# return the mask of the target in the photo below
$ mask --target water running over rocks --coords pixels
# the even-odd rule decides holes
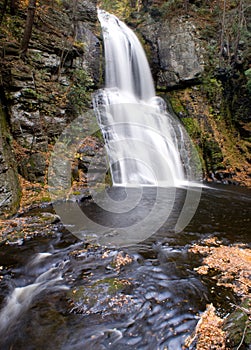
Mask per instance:
[[[194,180],[193,170],[191,166],[193,157],[189,138],[181,124],[176,118],[166,111],[166,105],[163,99],[156,97],[151,72],[143,49],[134,32],[116,17],[102,10],[98,10],[98,16],[103,30],[105,58],[105,74],[106,86],[94,95],[94,107],[104,138],[108,154],[113,185],[127,186],[134,185],[167,186],[178,186],[186,180]]]

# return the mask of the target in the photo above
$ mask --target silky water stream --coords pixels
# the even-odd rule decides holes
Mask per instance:
[[[113,185],[126,186],[130,185],[171,186],[178,186],[186,180],[196,180],[196,175],[191,163],[198,163],[189,144],[189,138],[181,124],[173,115],[167,112],[164,100],[156,96],[151,72],[143,49],[135,33],[116,17],[102,10],[97,10],[102,29],[104,41],[105,65],[105,88],[95,92],[93,100],[94,108],[105,143],[110,165],[110,171]]]
[[[199,266],[199,259],[187,251],[191,244],[198,242],[203,238],[215,236],[223,240],[224,244],[241,243],[250,243],[250,192],[243,188],[223,186],[204,188],[198,210],[189,225],[181,233],[175,233],[172,229],[172,219],[166,222],[158,232],[147,240],[126,248],[108,248],[90,244],[78,239],[59,224],[55,224],[51,237],[38,237],[25,241],[20,245],[2,245],[0,252],[0,291],[1,309],[0,313],[1,349],[23,350],[36,349],[80,349],[163,349],[181,350],[185,339],[193,331],[201,312],[205,310],[207,304],[211,302],[224,314],[232,302],[236,302],[234,295],[223,287],[219,287],[200,277],[193,268]],[[87,200],[82,203],[82,208],[89,216],[105,223],[105,212],[100,217],[100,209]],[[147,197],[135,211],[133,217],[139,218],[148,211],[154,196],[149,188]],[[121,220],[121,225],[128,226],[128,219],[125,215]],[[181,188],[177,196],[181,198],[186,194]],[[172,218],[178,214],[174,205]],[[108,216],[109,225],[115,220]],[[29,215],[39,215],[36,211]],[[68,203],[69,213],[72,204]],[[116,195],[120,198],[120,189]]]
[[[227,244],[238,242],[246,244],[250,243],[250,191],[244,188],[226,186],[206,187],[184,187],[188,181],[196,179],[196,171],[190,161],[193,153],[181,126],[166,110],[164,102],[155,96],[151,75],[145,56],[131,31],[115,17],[103,12],[98,13],[107,38],[105,49],[108,56],[106,69],[107,85],[94,96],[94,103],[97,116],[106,144],[113,186],[106,191],[112,200],[109,207],[98,206],[103,200],[84,199],[78,203],[69,201],[58,202],[53,208],[45,207],[45,211],[55,210],[66,219],[67,224],[56,223],[51,225],[51,234],[44,236],[42,230],[34,237],[15,244],[1,244],[0,253],[0,350],[93,350],[113,349],[118,350],[181,350],[188,335],[193,332],[200,315],[211,301],[223,315],[235,298],[231,291],[215,285],[198,275],[194,269],[201,261],[188,251],[190,246],[204,238],[216,236]],[[79,224],[79,210],[83,211],[85,218],[84,223],[95,222],[97,228],[102,228],[97,236]],[[112,209],[126,202],[125,198],[132,198],[126,212]],[[31,211],[25,215],[37,217],[39,212]],[[133,197],[139,184],[141,192],[139,196]],[[162,193],[171,195],[163,199]],[[114,70],[114,56],[117,62]],[[126,53],[121,56],[122,48]]]

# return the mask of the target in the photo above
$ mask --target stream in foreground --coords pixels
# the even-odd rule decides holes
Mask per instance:
[[[231,292],[219,287],[215,288],[208,282],[199,276],[194,269],[201,261],[187,249],[204,238],[216,236],[226,244],[241,243],[250,244],[250,191],[242,187],[218,186],[203,189],[201,200],[197,212],[189,225],[181,233],[174,233],[169,223],[175,216],[175,206],[170,220],[160,228],[158,232],[143,242],[124,248],[112,248],[91,244],[86,241],[82,241],[58,224],[58,228],[52,236],[38,236],[20,244],[2,245],[0,252],[0,303],[0,341],[2,350],[58,349],[63,350],[97,349],[180,350],[187,336],[193,332],[201,313],[205,310],[207,304],[213,302],[223,316],[235,296]],[[147,206],[151,199],[151,190],[131,217],[138,215],[142,218],[148,210]],[[82,206],[86,208],[90,216],[95,217],[95,204],[85,201]],[[104,223],[106,218],[97,211],[96,215],[100,216]],[[124,224],[128,225],[128,218],[123,215]],[[32,211],[27,215],[38,215]],[[182,197],[183,190],[178,191]]]

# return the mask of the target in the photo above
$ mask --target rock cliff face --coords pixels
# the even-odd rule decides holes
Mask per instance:
[[[157,80],[157,87],[176,86],[184,82],[197,80],[196,79],[200,76],[203,71],[203,63],[202,46],[197,38],[194,25],[190,22],[181,18],[169,22],[165,21],[162,26],[158,36],[158,49],[160,68],[161,68]]]
[[[12,159],[14,155],[19,173],[26,179],[33,182],[45,183],[50,152],[55,141],[67,124],[77,116],[79,112],[90,108],[90,92],[99,84],[100,76],[100,44],[95,34],[97,17],[96,12],[96,0],[76,2],[64,1],[59,5],[48,6],[46,2],[41,2],[37,9],[30,43],[26,59],[22,60],[19,55],[19,45],[25,21],[25,8],[20,7],[16,17],[5,14],[0,31],[1,71],[2,93],[9,124],[9,131],[10,143],[7,148],[5,139],[7,129],[1,133],[1,147],[0,152],[2,165],[1,184],[5,189],[6,194],[4,198],[0,197],[1,211],[9,210],[10,214],[17,208],[19,200],[18,191],[19,185]],[[15,153],[10,157],[11,147]],[[8,23],[12,23],[12,28],[8,28]],[[13,197],[13,200],[4,199]],[[15,37],[15,32],[19,34]]]
[[[6,116],[3,110],[0,105],[0,216],[7,214],[13,214],[18,208],[21,193],[18,178],[16,165],[15,163],[13,151],[10,144],[11,140],[10,134],[7,123]]]
[[[220,42],[226,33],[222,32],[222,8],[216,4],[210,4],[204,1],[180,3],[179,0],[175,6],[172,1],[144,1],[142,11],[133,12],[129,21],[142,38],[147,52],[156,84],[157,92],[164,97],[185,126],[200,153],[205,179],[228,184],[242,184],[250,186],[250,177],[251,173],[250,162],[250,121],[251,110],[250,91],[246,77],[248,73],[250,52],[247,37],[240,32],[239,35],[232,33],[233,43],[228,43],[229,47],[220,52]],[[240,16],[237,2],[235,7],[227,2],[225,25],[230,34],[230,24]],[[245,14],[245,20],[250,19],[251,14],[249,10]]]
[[[156,22],[152,20],[150,16],[146,16],[146,20],[143,26],[139,27],[139,29],[145,40],[151,46],[152,63],[152,67],[155,78],[156,85],[158,90],[165,90],[174,87],[176,88],[187,83],[195,83],[204,71],[204,65],[203,46],[195,26],[193,23],[184,17],[173,18]]]

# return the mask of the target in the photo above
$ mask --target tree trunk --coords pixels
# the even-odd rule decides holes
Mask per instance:
[[[221,61],[221,57],[224,56],[224,50],[225,42],[224,44],[225,37],[226,25],[225,20],[226,22],[226,0],[224,0],[223,6],[222,21],[221,35],[220,42],[220,59]]]
[[[234,63],[237,63],[238,59],[238,48],[241,36],[241,32],[243,28],[244,18],[243,0],[241,0],[239,1],[238,18],[238,29],[235,40],[234,47]]]
[[[184,8],[186,12],[188,12],[189,0],[185,0],[184,3]]]
[[[16,11],[16,0],[10,0],[10,11],[11,15],[15,15]]]
[[[29,0],[28,10],[27,15],[25,27],[23,37],[21,44],[20,51],[21,49],[21,57],[25,57],[27,52],[28,47],[31,36],[34,19],[35,12],[36,6],[36,0]]]
[[[1,24],[7,9],[7,6],[8,0],[4,0],[4,1],[0,17],[0,26]]]

